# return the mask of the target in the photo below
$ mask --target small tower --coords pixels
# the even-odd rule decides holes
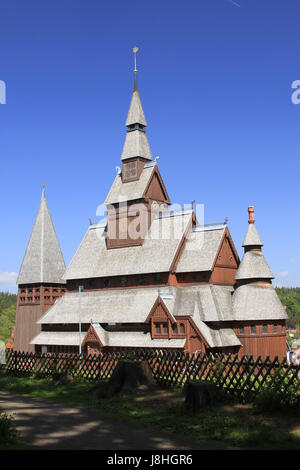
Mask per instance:
[[[263,255],[262,250],[263,245],[255,225],[254,214],[254,207],[249,205],[248,210],[249,215],[247,232],[243,242],[244,254],[235,278],[238,285],[246,284],[250,282],[270,283],[274,277]]]
[[[59,297],[65,292],[65,282],[61,279],[65,270],[65,263],[46,200],[45,191],[45,185],[44,183],[40,205],[22,263],[17,281],[18,287],[18,293],[14,345],[14,351],[34,352],[34,346],[29,343],[40,330],[40,326],[36,324],[37,320],[46,312],[55,301]]]
[[[254,217],[254,206],[249,206],[248,211],[249,215],[247,232],[243,242],[244,251],[244,255],[237,271],[235,278],[236,282],[235,289],[233,296],[233,317],[238,326],[237,331],[238,336],[243,346],[242,354],[257,356],[284,357],[286,353],[285,323],[287,316],[283,307],[272,284],[273,275],[266,260],[263,255],[262,250],[263,244],[256,228]]]

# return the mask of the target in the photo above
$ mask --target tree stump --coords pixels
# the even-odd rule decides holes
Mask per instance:
[[[98,390],[97,392],[98,398],[109,398],[117,394],[123,393],[124,394],[129,394],[135,391],[138,387],[143,386],[146,388],[152,388],[155,384],[152,371],[147,361],[136,362],[130,361],[119,361],[111,377],[108,382],[97,386]]]
[[[215,384],[195,381],[195,382],[189,381],[186,387],[186,393],[185,402],[186,406],[189,410],[193,412],[197,412],[202,409],[208,406],[215,405],[219,400],[220,391]]]

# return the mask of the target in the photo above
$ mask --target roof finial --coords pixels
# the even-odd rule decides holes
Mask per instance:
[[[249,206],[248,209],[249,218],[248,221],[249,224],[254,224],[255,221],[254,216],[254,206]]]
[[[139,49],[139,48],[135,46],[134,48],[133,46],[134,60],[134,89],[137,89],[137,70],[136,59],[136,55]]]

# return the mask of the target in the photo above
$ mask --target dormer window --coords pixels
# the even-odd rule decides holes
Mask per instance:
[[[168,325],[168,323],[164,322],[155,322],[155,335],[158,336],[168,336],[169,332]]]

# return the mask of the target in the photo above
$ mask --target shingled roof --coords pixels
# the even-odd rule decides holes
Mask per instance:
[[[122,183],[122,175],[117,175],[113,183],[105,201],[106,205],[135,200],[140,199],[143,197],[154,171],[155,164],[153,161],[153,165],[145,167],[142,172],[138,180],[130,182]]]
[[[188,225],[191,224],[192,215],[191,211],[173,213],[161,218],[154,219],[144,240],[143,245],[127,247],[115,249],[106,249],[105,230],[103,227],[91,226],[88,230],[84,238],[64,275],[64,279],[78,279],[125,275],[169,272],[171,266],[180,243]]]
[[[138,129],[133,131],[127,132],[125,140],[121,157],[122,161],[130,158],[139,157],[149,160],[152,160],[152,156],[149,143],[145,132]]]
[[[190,234],[187,240],[182,254],[177,265],[176,270],[177,273],[186,272],[200,272],[212,270],[214,261],[217,255],[226,227],[225,223],[224,225],[212,225],[196,228]]]
[[[59,243],[51,217],[47,203],[44,190],[43,192],[39,209],[26,250],[17,280],[17,284],[46,283],[53,283],[58,284],[63,283],[62,278],[65,268],[65,264]]]
[[[210,347],[235,346],[241,344],[231,328],[214,329],[208,325],[212,322],[228,321],[232,320],[231,306],[232,288],[224,286],[200,285],[195,286],[152,288],[119,289],[94,291],[84,291],[81,295],[81,315],[82,323],[90,323],[91,320],[100,324],[111,323],[144,323],[159,295],[173,317],[190,316]],[[59,299],[37,323],[42,324],[55,324],[59,323],[70,324],[78,323],[78,292],[67,292],[63,297]],[[99,334],[107,335],[108,333],[101,327]],[[101,341],[107,344],[106,336],[101,336]],[[125,333],[120,334],[125,339]]]
[[[256,246],[263,246],[263,244],[254,223],[252,223],[248,225],[248,228],[242,245],[243,247]]]
[[[272,285],[266,286],[261,286],[246,284],[237,288],[233,295],[233,320],[243,321],[256,320],[271,320],[288,319],[287,315],[279,299],[275,290]]]
[[[142,126],[146,126],[147,124],[140,97],[138,89],[137,80],[137,74],[135,70],[135,72],[134,87],[132,96],[128,113],[126,121],[126,126],[130,126],[136,124],[141,124]]]
[[[235,278],[236,280],[251,279],[265,279],[270,280],[274,278],[274,276],[271,271],[268,264],[263,255],[262,252],[253,251],[249,251],[244,254],[241,262],[236,274]]]

